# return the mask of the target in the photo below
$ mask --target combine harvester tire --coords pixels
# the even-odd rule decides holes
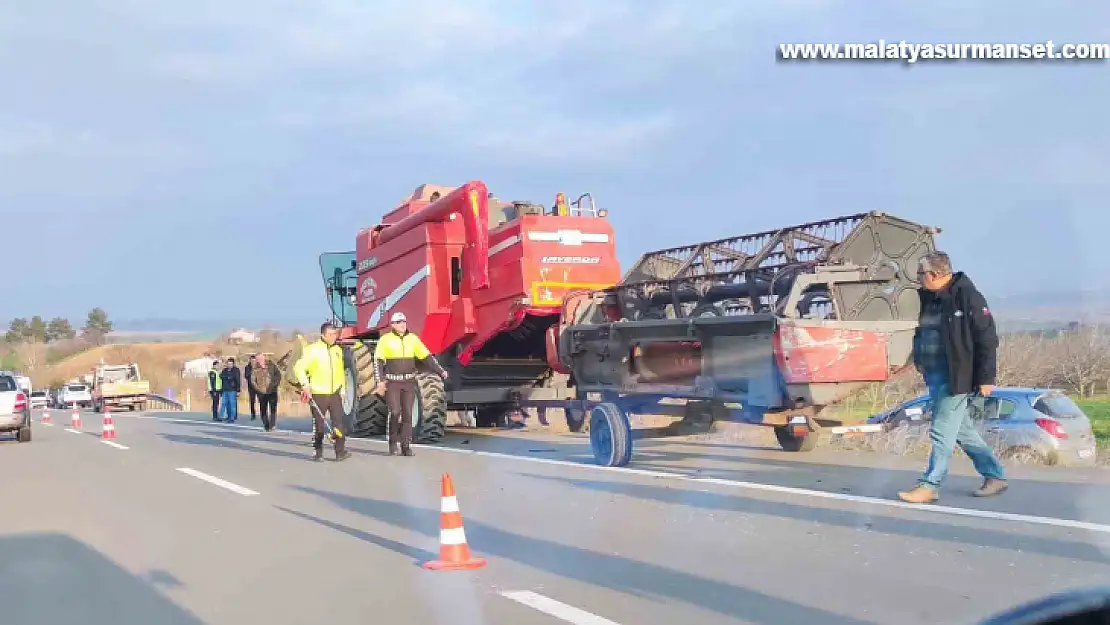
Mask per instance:
[[[413,412],[413,441],[417,443],[430,444],[438,442],[444,436],[447,419],[447,405],[443,379],[435,373],[420,372],[417,378],[418,390]]]
[[[386,435],[388,408],[384,399],[372,393],[376,384],[373,368],[373,345],[359,341],[348,348],[346,361],[348,378],[348,386],[357,389],[357,405],[353,414],[347,405],[343,406],[351,417],[351,423],[348,424],[349,436],[357,438]]]

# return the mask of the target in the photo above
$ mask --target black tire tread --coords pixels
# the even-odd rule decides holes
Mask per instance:
[[[413,436],[414,443],[431,444],[439,442],[445,434],[447,418],[447,407],[446,396],[443,379],[436,373],[420,372],[417,376],[418,391],[421,404],[421,420],[419,431],[414,431]]]
[[[348,436],[356,438],[362,438],[374,436],[386,435],[389,413],[385,399],[372,393],[377,381],[374,379],[373,356],[374,344],[359,341],[350,347],[358,384],[358,396],[356,412]]]

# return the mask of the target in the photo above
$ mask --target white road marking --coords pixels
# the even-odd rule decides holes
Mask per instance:
[[[101,440],[100,442],[109,446],[119,449],[123,450],[127,450],[130,448],[128,447],[110,440]]]
[[[55,425],[52,423],[41,423],[39,424],[48,427],[52,427]]]
[[[65,431],[68,432],[76,434],[83,434],[83,432],[82,431],[71,428],[66,428]]]
[[[575,625],[620,625],[615,622],[592,613],[530,591],[501,591],[501,595],[516,602]]]
[[[252,490],[214,476],[209,475],[191,468],[177,468],[176,470],[183,473],[244,496],[254,496],[260,494]]]
[[[1110,525],[1061,518],[1019,514],[932,504],[912,504],[897,500],[829,492],[808,489],[719,478],[694,476],[682,473],[622,467],[607,467],[571,461],[456,448],[442,446],[412,445],[427,450],[504,459],[580,469],[590,471],[600,471],[721,486],[838,501],[848,502],[929,513],[944,514],[998,521],[1004,521],[1082,530],[1110,534]],[[139,417],[167,421],[261,430],[254,426],[200,421],[193,419],[150,417]],[[348,443],[362,443],[386,445],[386,441],[373,439],[348,439]],[[277,432],[311,436],[312,433],[278,429]]]

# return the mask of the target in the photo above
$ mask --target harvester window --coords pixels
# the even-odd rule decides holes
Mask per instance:
[[[456,296],[460,295],[461,291],[462,273],[461,257],[451,257],[451,295]]]

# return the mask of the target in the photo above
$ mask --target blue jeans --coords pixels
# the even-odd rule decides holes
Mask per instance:
[[[230,421],[236,421],[238,416],[237,396],[237,392],[233,391],[222,391],[221,413]]]
[[[947,382],[930,385],[929,389],[933,407],[933,415],[930,431],[931,449],[928,466],[920,483],[937,489],[947,475],[955,445],[959,445],[971,460],[976,470],[986,479],[1004,479],[1004,469],[973,424],[969,408],[970,396],[966,394],[951,395]]]

